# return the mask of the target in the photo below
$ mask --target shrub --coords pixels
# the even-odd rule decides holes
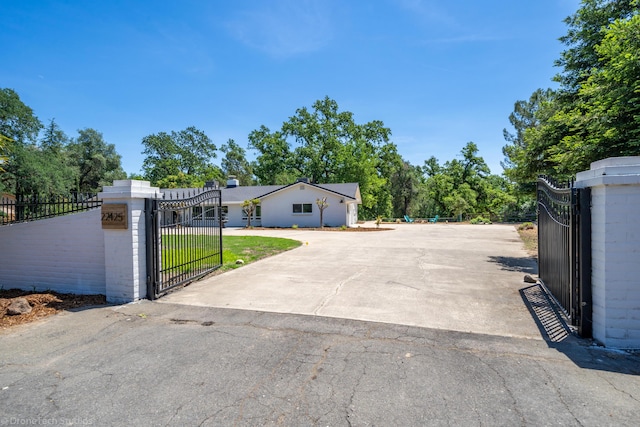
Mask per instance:
[[[526,222],[522,224],[517,228],[520,230],[527,230],[534,229],[535,227],[533,223],[531,222]]]
[[[345,230],[347,229],[347,226],[345,225],[343,225],[339,228],[344,231]]]
[[[470,222],[472,224],[491,224],[491,221],[488,219],[481,216],[477,216],[477,217],[472,219]]]
[[[298,229],[298,225],[297,224],[293,224],[292,227],[294,229]]]

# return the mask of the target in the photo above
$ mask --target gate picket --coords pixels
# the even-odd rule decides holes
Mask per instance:
[[[590,246],[591,240],[590,217],[590,189],[577,189],[570,183],[560,185],[550,178],[541,176],[537,183],[538,227],[538,259],[540,280],[570,317],[572,325],[577,326],[581,336],[591,336],[591,281]]]
[[[217,189],[204,189],[199,193],[166,200],[146,199],[147,239],[147,290],[148,298],[156,299],[175,287],[194,281],[219,268],[222,264],[222,232],[221,191]]]

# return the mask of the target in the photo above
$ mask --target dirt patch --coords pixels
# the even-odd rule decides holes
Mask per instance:
[[[531,257],[537,258],[538,252],[537,227],[534,226],[533,228],[518,228],[518,232],[524,244],[525,249]]]
[[[63,311],[89,306],[102,305],[106,304],[106,300],[104,295],[85,295],[65,294],[54,292],[34,292],[15,289],[8,290],[0,290],[0,330],[7,329],[14,326],[32,322]],[[31,312],[25,314],[15,315],[7,315],[7,309],[13,300],[19,297],[24,297],[32,308]]]

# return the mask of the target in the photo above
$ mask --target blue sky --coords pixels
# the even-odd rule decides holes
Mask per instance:
[[[563,19],[578,10],[579,0],[506,1],[502,0],[295,0],[67,1],[25,0],[0,2],[0,87],[14,89],[45,125],[53,118],[70,138],[77,136],[77,129],[91,127],[102,133],[106,141],[115,145],[127,173],[139,172],[143,161],[141,139],[149,134],[182,130],[191,125],[204,131],[219,146],[231,138],[245,148],[249,132],[264,125],[275,131],[298,109],[326,96],[336,100],[341,110],[351,111],[358,124],[380,119],[392,132],[392,139],[404,159],[417,166],[433,155],[442,162],[455,158],[466,143],[473,140],[493,173],[501,174],[503,134],[515,101],[528,98],[536,88],[555,87],[551,79],[558,69],[552,65],[564,48],[557,39],[567,32]]]

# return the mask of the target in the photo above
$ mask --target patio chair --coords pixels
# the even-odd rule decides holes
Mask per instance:
[[[415,220],[411,218],[407,215],[404,215],[404,218],[407,223],[413,223],[414,221]]]
[[[438,221],[439,217],[439,215],[435,215],[435,217],[431,218],[430,217],[428,221],[431,223],[436,223]]]

